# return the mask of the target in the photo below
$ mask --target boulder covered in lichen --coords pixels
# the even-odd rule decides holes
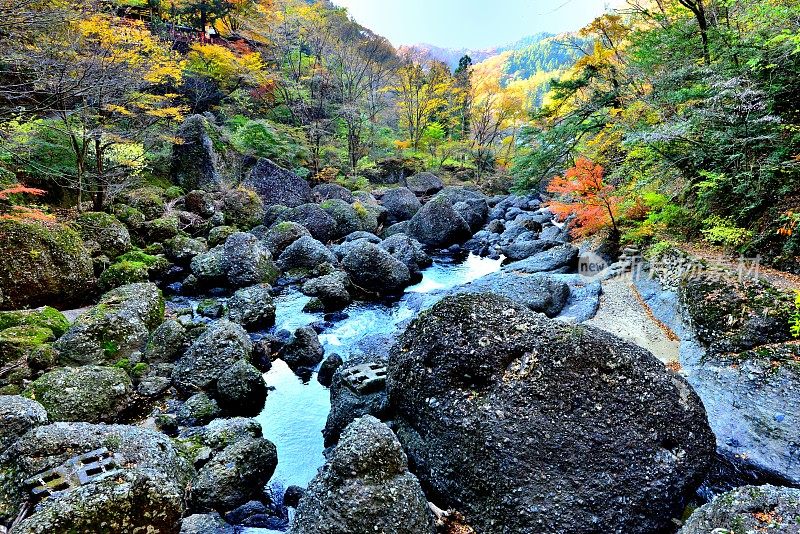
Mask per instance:
[[[0,279],[0,309],[13,309],[45,305],[62,305],[67,306],[80,305],[90,297],[94,281],[93,266],[89,252],[79,234],[69,226],[57,223],[3,219],[0,223]]]

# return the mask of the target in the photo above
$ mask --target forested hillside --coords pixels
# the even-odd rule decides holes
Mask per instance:
[[[800,514],[800,13],[798,0],[634,0],[569,33],[542,33],[479,56],[428,47],[438,58],[411,53],[354,20],[338,0],[0,0],[0,534],[85,533],[232,534],[529,534],[558,533],[691,534],[798,533]],[[509,19],[532,20],[541,2],[496,0],[472,9],[456,9],[425,35],[466,27],[475,13],[496,10],[505,33]],[[430,21],[430,0],[398,3],[412,21]],[[568,25],[578,1],[556,2]],[[400,23],[384,13],[385,31]],[[579,0],[597,9],[604,0]]]

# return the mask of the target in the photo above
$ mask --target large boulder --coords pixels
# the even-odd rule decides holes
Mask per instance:
[[[530,274],[542,272],[558,272],[563,273],[576,270],[578,257],[578,249],[568,244],[552,247],[519,261],[512,263],[508,268],[518,272]]]
[[[108,525],[104,532],[174,532],[185,509],[183,496],[194,472],[191,466],[179,454],[168,437],[155,431],[130,426],[81,423],[55,423],[34,428],[18,440],[0,456],[0,522],[7,522],[15,518],[24,502],[30,498],[25,481],[43,472],[60,466],[82,454],[104,448],[120,457],[115,465],[107,465],[107,471],[74,489],[42,501],[18,527],[20,532],[41,534],[47,532],[98,532],[98,525]]]
[[[387,210],[387,224],[393,224],[410,219],[418,212],[422,205],[416,195],[409,188],[395,188],[388,191],[384,194],[381,200],[382,204]]]
[[[331,408],[323,430],[324,444],[328,447],[338,443],[341,433],[355,420],[367,414],[384,420],[390,416],[389,405],[385,385],[386,358],[363,355],[356,355],[338,367],[333,374],[330,389]],[[357,380],[363,377],[367,380]]]
[[[90,289],[94,286],[93,264],[88,251],[78,233],[69,227],[61,224],[7,219],[0,219],[0,255],[3,259],[0,263],[0,309],[13,309],[51,304],[67,306],[80,305],[92,295]]]
[[[0,395],[0,454],[14,443],[14,442],[31,429],[48,423],[48,416],[46,410],[37,402],[21,396],[5,395]]]
[[[531,232],[526,232],[515,239],[509,244],[501,248],[502,252],[510,262],[514,262],[528,258],[558,246],[561,243],[554,241],[549,241],[533,238]]]
[[[80,234],[84,241],[97,243],[99,247],[98,252],[112,259],[129,251],[132,247],[130,234],[126,226],[113,215],[101,212],[88,212],[80,215],[76,221]]]
[[[412,277],[412,281],[420,280],[422,277],[421,270],[432,265],[432,260],[418,241],[402,233],[398,233],[387,238],[378,245],[387,251],[395,258],[407,266]]]
[[[261,495],[264,487],[273,474],[278,462],[276,447],[268,440],[261,438],[243,437],[225,448],[200,469],[192,487],[192,501],[195,507],[223,512],[228,511]]]
[[[380,532],[396,534],[434,534],[436,530],[433,517],[417,478],[409,472],[407,458],[395,436],[388,427],[373,417],[367,416],[351,423],[329,460],[312,481],[300,501],[291,530],[292,534],[364,534],[370,532]]]
[[[426,245],[437,247],[445,247],[455,244],[463,243],[471,237],[472,233],[468,224],[454,208],[448,199],[444,197],[435,197],[421,208],[412,218],[405,229],[405,233]]]
[[[220,376],[217,382],[217,395],[221,407],[229,413],[245,416],[256,416],[262,411],[268,394],[267,387],[261,372],[248,362],[243,359],[234,364]]]
[[[296,240],[284,250],[278,259],[277,265],[283,271],[288,271],[296,269],[303,269],[310,270],[324,263],[337,264],[338,262],[336,257],[324,244],[310,236],[305,236]]]
[[[312,191],[308,183],[294,173],[277,165],[269,159],[261,158],[256,164],[243,184],[257,193],[262,199],[264,206],[282,205],[289,207],[296,207],[312,201]]]
[[[552,321],[510,300],[488,294],[448,296],[413,321],[389,356],[387,386],[399,437],[432,501],[463,512],[478,532],[493,532],[498,524],[511,533],[561,532],[587,525],[597,532],[655,532],[667,530],[708,470],[715,451],[715,440],[707,422],[702,403],[683,378],[669,371],[647,351],[598,330]]]
[[[223,248],[222,257],[222,267],[226,274],[228,283],[234,287],[244,287],[256,284],[265,283],[271,284],[278,278],[279,272],[272,260],[271,253],[256,236],[248,233],[236,233],[228,237]]]
[[[265,214],[261,198],[254,192],[244,187],[240,187],[223,193],[221,210],[223,214],[225,224],[231,226],[244,230],[248,230],[262,224]]]
[[[800,397],[793,392],[800,390],[800,378],[796,362],[800,360],[800,344],[790,339],[791,333],[787,324],[793,305],[793,294],[779,290],[764,280],[739,277],[735,272],[699,272],[695,270],[686,274],[680,283],[678,300],[689,330],[682,335],[681,362],[688,371],[688,379],[705,404],[711,426],[717,437],[720,454],[746,469],[751,469],[767,473],[775,479],[800,485],[800,465],[798,461],[796,444],[800,442]]]
[[[262,239],[272,254],[274,258],[279,258],[286,248],[302,237],[311,236],[310,232],[303,226],[297,223],[287,221],[275,224],[270,227]]]
[[[224,521],[218,512],[203,514],[194,514],[187,517],[182,520],[179,534],[235,534],[236,529]]]
[[[228,316],[230,320],[241,325],[248,330],[264,330],[275,324],[276,308],[270,291],[271,287],[265,284],[261,284],[238,290],[228,301]]]
[[[88,365],[80,367],[62,367],[46,373],[32,383],[26,394],[40,403],[46,409],[50,421],[82,422],[114,422],[130,404],[133,389],[131,380],[126,372],[120,368]]]
[[[570,289],[566,282],[556,277],[543,274],[524,274],[509,269],[505,269],[498,272],[487,275],[469,283],[453,288],[450,293],[470,293],[474,294],[489,293],[505,297],[525,306],[531,310],[545,314],[549,317],[555,317],[563,310],[567,303],[570,295]]]
[[[418,196],[426,196],[434,194],[442,190],[444,185],[441,179],[435,175],[429,172],[422,172],[401,180],[402,184]]]
[[[332,237],[338,239],[346,236],[354,232],[363,231],[364,225],[355,208],[350,204],[342,200],[336,199],[330,199],[321,203],[320,206],[336,223],[336,230]]]
[[[713,500],[694,511],[678,533],[682,534],[739,533],[772,532],[790,534],[800,532],[800,489],[767,485],[763,486],[744,486],[717,496]]]
[[[794,296],[789,292],[781,291],[762,279],[738,277],[733,273],[713,272],[689,272],[680,283],[680,299],[697,338],[711,354],[720,354],[746,351],[755,347],[791,340],[791,334],[786,324],[794,303]]]
[[[324,350],[314,329],[310,327],[302,327],[297,329],[291,339],[281,350],[279,355],[287,364],[291,369],[309,368],[313,368],[322,361],[324,354]]]
[[[215,150],[213,141],[210,135],[214,126],[207,117],[197,114],[187,118],[180,127],[177,134],[178,142],[173,145],[171,169],[172,178],[180,187],[186,191],[201,189],[209,191],[217,189],[221,183],[221,177],[218,171],[218,156]]]
[[[314,202],[322,203],[328,200],[336,199],[341,200],[349,204],[353,203],[355,200],[351,191],[344,187],[337,184],[329,183],[324,183],[314,187],[312,191]]]
[[[285,211],[278,216],[277,222],[286,222],[286,221],[298,223],[308,229],[312,236],[321,242],[326,243],[338,237],[338,229],[337,220],[327,213],[320,205],[314,204],[304,204]],[[343,201],[326,201],[330,204],[338,203]]]
[[[306,295],[317,298],[326,312],[338,311],[346,307],[352,302],[352,298],[349,292],[350,284],[350,280],[346,273],[337,270],[336,272],[306,281],[302,287],[302,292]]]
[[[142,356],[143,361],[147,363],[170,363],[174,361],[182,355],[189,345],[189,335],[186,329],[181,323],[173,319],[164,322],[151,333]]]
[[[249,361],[252,355],[253,345],[245,330],[240,325],[224,320],[214,323],[200,335],[181,358],[176,362],[172,375],[173,382],[180,392],[188,396],[195,392],[213,389],[220,376],[233,365],[241,360]]]
[[[140,283],[119,287],[105,294],[96,306],[79,316],[70,328],[54,345],[59,354],[59,361],[65,365],[77,365],[115,363],[144,348],[151,331],[162,323],[164,315],[164,300],[159,289],[153,283]]]
[[[365,240],[359,240],[351,243],[347,253],[342,260],[342,266],[348,274],[353,284],[358,288],[374,294],[385,295],[398,294],[411,283],[411,275],[408,268],[405,264],[394,257],[386,250]]]

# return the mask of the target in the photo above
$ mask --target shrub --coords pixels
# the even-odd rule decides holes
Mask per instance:
[[[705,223],[706,228],[701,231],[706,241],[712,244],[719,245],[728,248],[739,248],[745,245],[753,236],[752,232],[746,229],[738,227],[731,221],[717,216],[710,216]]]

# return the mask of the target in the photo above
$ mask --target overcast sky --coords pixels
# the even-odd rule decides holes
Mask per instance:
[[[395,45],[426,43],[444,47],[476,49],[487,48],[511,43],[523,37],[545,31],[555,33],[579,29],[605,11],[607,5],[617,5],[619,0],[332,0],[335,4],[347,7],[356,21],[389,39]]]

